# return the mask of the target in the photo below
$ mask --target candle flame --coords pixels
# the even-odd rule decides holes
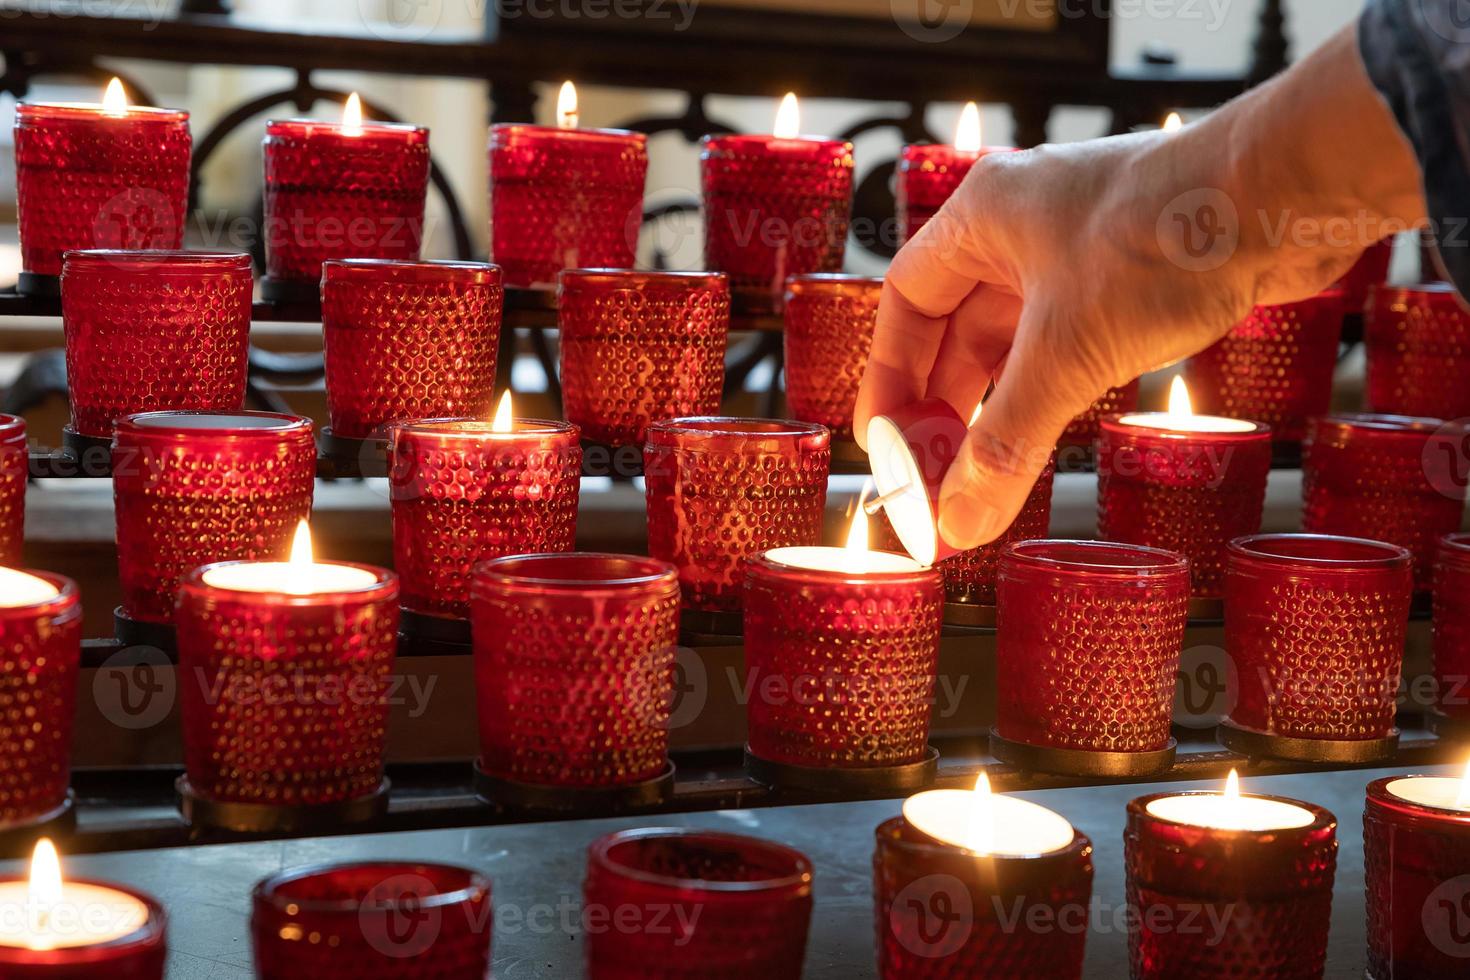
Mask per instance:
[[[563,83],[559,91],[556,112],[557,126],[561,129],[574,129],[578,126],[579,112],[577,92],[573,83],[569,79]]]
[[[299,523],[294,535],[287,565],[284,587],[284,591],[289,594],[300,595],[311,594],[311,571],[314,564],[314,550],[308,521],[303,519]]]
[[[119,78],[115,77],[107,85],[103,96],[102,105],[103,112],[107,115],[120,117],[126,115],[128,106],[126,95],[122,84]]]
[[[1190,393],[1182,375],[1176,375],[1171,383],[1167,412],[1170,416],[1187,418],[1194,415]]]
[[[1228,800],[1237,801],[1241,798],[1240,781],[1237,769],[1232,768],[1227,777],[1224,790],[1222,795]]]
[[[1182,117],[1176,112],[1170,112],[1162,126],[1162,130],[1169,133],[1176,132],[1183,127]]]
[[[978,152],[982,147],[981,121],[978,106],[974,101],[966,103],[962,110],[956,129],[954,141],[955,150],[968,152]]]
[[[513,410],[511,391],[507,390],[499,401],[492,423],[492,432],[508,433],[514,431]]]
[[[865,483],[854,508],[851,522],[845,544],[845,549],[851,553],[866,552],[869,548],[869,539],[867,513],[863,506],[873,487],[873,483],[870,478]]]
[[[783,98],[777,111],[773,133],[776,138],[785,139],[795,139],[800,133],[800,113],[796,95],[792,92],[787,92]]]
[[[983,412],[984,404],[983,400],[977,404],[972,412],[967,424],[968,427],[973,427],[979,420]]]
[[[987,773],[982,770],[978,776],[971,797],[966,845],[968,849],[977,854],[991,854],[994,849],[994,836],[995,824],[993,798]]]
[[[1457,807],[1464,808],[1470,808],[1470,762],[1467,762],[1461,781],[1456,803]]]
[[[62,902],[63,888],[59,858],[56,848],[50,839],[43,837],[37,843],[33,851],[28,884],[28,947],[35,950],[45,950],[53,947],[53,933],[50,922],[52,911]]]
[[[341,130],[345,136],[361,136],[363,132],[363,116],[361,102],[358,93],[354,92],[349,95],[344,105]]]

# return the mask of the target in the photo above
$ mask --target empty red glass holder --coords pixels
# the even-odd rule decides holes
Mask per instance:
[[[488,421],[440,419],[405,423],[392,428],[390,485],[395,567],[402,578],[404,608],[416,613],[460,619],[468,618],[471,572],[475,563],[507,555],[570,551],[574,546],[580,485],[582,453],[576,427],[565,422],[516,419],[511,432],[496,432]]]
[[[747,980],[752,977],[797,980],[801,975],[812,909],[812,864],[802,853],[782,845],[745,836],[693,829],[640,829],[611,834],[594,841],[589,848],[582,923],[588,980],[646,980],[651,968],[666,976],[697,980]],[[664,910],[656,924],[652,918],[655,910]]]
[[[72,431],[84,437],[111,438],[114,421],[129,414],[163,410],[238,411],[244,408],[253,282],[250,257],[242,252],[90,251],[69,251],[62,272],[62,307]]]
[[[1470,937],[1464,932],[1463,917],[1470,890],[1470,810],[1428,805],[1403,798],[1394,793],[1395,784],[1417,777],[1391,776],[1375,780],[1368,786],[1363,823],[1368,955],[1367,976],[1389,980],[1437,980],[1462,974],[1470,951]]]
[[[976,162],[993,152],[1009,152],[1010,148],[983,147],[979,150],[961,150],[949,144],[911,144],[903,146],[898,160],[895,190],[897,220],[902,244],[912,238],[933,216],[963,181]]]
[[[1126,385],[1109,389],[1085,411],[1074,418],[1068,425],[1058,442],[1059,446],[1082,446],[1091,449],[1098,434],[1101,420],[1109,415],[1130,413],[1137,409],[1139,397],[1139,381],[1135,379]]]
[[[1295,443],[1304,437],[1308,418],[1324,414],[1329,409],[1342,326],[1343,304],[1341,292],[1326,292],[1299,302],[1257,307],[1222,339],[1186,362],[1185,375],[1197,412],[1270,424],[1275,440]]]
[[[305,283],[312,291],[321,278],[324,260],[345,258],[419,259],[430,167],[429,130],[420,127],[381,123],[364,123],[359,134],[347,134],[339,124],[299,119],[267,121],[264,142],[264,214],[267,276],[272,280]]]
[[[642,216],[643,198],[648,161],[645,134],[609,129],[562,129],[521,124],[497,124],[490,128],[489,161],[491,259],[504,270],[507,285],[519,287],[554,283],[560,270],[571,268],[632,268]]]
[[[820,538],[830,464],[830,435],[822,425],[780,420],[704,417],[661,421],[650,425],[644,453],[649,553],[678,567],[686,609],[735,613],[740,608],[746,558],[776,547],[817,544]]]
[[[61,275],[63,254],[68,250],[100,248],[178,249],[182,242],[190,176],[191,142],[187,112],[134,106],[118,117],[103,113],[100,108],[69,104],[22,103],[16,107],[14,130],[17,202],[23,269],[33,275],[54,277]]]
[[[1127,900],[1130,909],[1129,946],[1134,980],[1173,980],[1177,978],[1231,978],[1235,980],[1320,980],[1324,974],[1337,857],[1336,818],[1323,808],[1295,800],[1263,797],[1310,811],[1314,819],[1305,826],[1285,830],[1241,831],[1200,827],[1157,817],[1148,811],[1149,804],[1163,797],[1189,795],[1175,792],[1142,797],[1128,803],[1125,836]]]
[[[541,794],[550,802],[559,788],[568,802],[601,791],[625,789],[624,797],[636,802],[657,802],[671,785],[667,725],[674,692],[679,600],[677,572],[671,565],[654,559],[610,554],[571,553],[511,556],[481,564],[475,569],[471,599],[480,741],[479,774],[494,780],[493,797],[512,804],[532,800],[538,787],[554,791]]]
[[[1126,423],[1117,415],[1102,419],[1096,445],[1099,532],[1102,539],[1163,549],[1183,554],[1189,561],[1193,596],[1198,600],[1217,600],[1224,592],[1225,550],[1230,539],[1259,532],[1272,454],[1271,429],[1260,422],[1241,432],[1185,432]],[[1194,603],[1196,614],[1218,616],[1218,603]],[[1147,421],[1161,416],[1135,416]]]
[[[1470,735],[1470,534],[1453,534],[1441,539],[1436,566],[1433,593],[1433,647],[1438,713],[1452,726]]]
[[[565,270],[559,277],[558,319],[562,392],[565,417],[579,427],[585,439],[613,446],[642,445],[650,422],[664,419],[717,414],[721,402],[730,301],[727,277],[718,273],[650,272],[604,269]]]
[[[897,784],[919,786],[933,777],[934,753],[928,743],[932,697],[936,681],[943,598],[941,574],[934,568],[853,573],[799,567],[780,561],[781,549],[753,557],[746,563],[744,626],[748,735],[748,769],[762,782],[807,783],[804,788],[819,789],[829,781],[846,782],[843,771],[860,771],[855,779],[893,780]]]
[[[1368,761],[1392,754],[1398,739],[1394,719],[1412,589],[1411,557],[1405,549],[1379,541],[1318,535],[1264,534],[1235,539],[1228,547],[1225,601],[1225,646],[1239,684],[1234,706],[1219,730],[1222,743],[1255,757],[1276,757],[1314,761]]]
[[[373,816],[386,805],[383,754],[398,626],[398,579],[390,570],[354,565],[370,574],[371,583],[357,589],[301,595],[278,592],[246,592],[209,583],[210,571],[239,563],[209,564],[188,574],[180,587],[177,616],[179,670],[190,682],[179,685],[185,768],[181,794],[203,823],[276,819],[288,824],[291,812],[328,824]]]
[[[1340,415],[1312,420],[1304,447],[1302,528],[1305,532],[1367,538],[1402,545],[1415,555],[1415,588],[1426,592],[1432,585],[1432,569],[1439,539],[1460,529],[1467,494],[1462,472],[1467,430],[1437,420],[1367,415]]]
[[[26,420],[17,416],[0,414],[0,566],[15,567],[21,563],[24,537],[25,499],[29,470]]]
[[[260,881],[252,891],[251,935],[257,977],[261,980],[371,980],[390,977],[406,980],[483,980],[489,973],[494,918],[490,879],[473,870],[450,865],[384,861],[292,869]]]
[[[793,277],[787,281],[784,308],[785,379],[787,404],[794,418],[825,425],[837,439],[853,439],[853,416],[858,390],[865,370],[876,322],[882,279],[854,276],[816,273]]]
[[[885,980],[968,980],[972,978],[1079,980],[1082,971],[1087,929],[1064,926],[1076,922],[1091,903],[1093,877],[1093,844],[1079,832],[1068,847],[1044,855],[1027,857],[984,856],[932,839],[899,816],[877,826],[874,859],[874,894],[879,976]]]
[[[1190,589],[1187,559],[1177,553],[1131,545],[1080,541],[1040,540],[1015,543],[1001,555],[997,583],[997,715],[990,748],[998,758],[1024,768],[1082,775],[1136,775],[1169,767],[1176,745],[1170,734],[1171,711]]]
[[[348,439],[383,438],[387,422],[446,417],[488,418],[492,415],[503,298],[500,270],[496,266],[465,262],[418,262],[364,259],[327,261],[323,265],[321,294],[327,401],[332,435]]]
[[[317,460],[309,418],[271,413],[233,413],[156,412],[128,416],[118,421],[113,442],[113,481],[123,617],[133,621],[172,624],[179,580],[188,572],[211,561],[284,559],[298,525],[311,512]]]
[[[106,943],[46,949],[0,945],[0,975],[9,980],[97,980],[100,976],[113,980],[164,980],[167,954],[167,914],[160,902],[151,895],[113,882],[67,876],[67,882],[104,888],[125,894],[143,904],[147,918],[137,930]],[[103,914],[109,922],[115,912],[103,906],[79,906],[77,914],[84,916]],[[13,887],[30,879],[13,877],[0,879],[0,885]],[[11,908],[6,914],[27,915],[23,908]]]
[[[1373,291],[1382,287],[1387,280],[1393,253],[1393,238],[1391,237],[1367,247],[1354,264],[1332,288],[1342,291],[1345,311],[1351,313],[1361,313]]]
[[[710,135],[701,140],[701,156],[706,268],[729,273],[733,289],[757,291],[779,300],[788,276],[817,272],[837,272],[841,269],[848,230],[854,166],[852,144],[845,141],[751,135]]]
[[[1408,287],[1378,288],[1371,295],[1365,319],[1366,381],[1366,405],[1371,412],[1450,419],[1470,417],[1470,387],[1465,380],[1470,374],[1470,313],[1463,307],[1456,291],[1448,283],[1432,283]]]

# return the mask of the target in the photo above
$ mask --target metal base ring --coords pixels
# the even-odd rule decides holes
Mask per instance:
[[[25,856],[40,838],[66,838],[75,831],[77,822],[74,791],[69,789],[59,805],[31,820],[7,824],[0,824],[0,853],[8,857]]]
[[[216,829],[245,834],[325,833],[338,829],[343,825],[369,822],[387,813],[391,785],[386,777],[371,795],[339,802],[314,805],[281,805],[215,801],[198,794],[190,785],[186,776],[180,776],[176,783],[180,812],[190,827]]]
[[[810,767],[769,761],[756,755],[746,745],[743,765],[747,775],[753,781],[772,788],[824,794],[847,794],[874,795],[911,792],[930,785],[937,777],[939,753],[933,746],[927,747],[924,758],[918,762],[894,766],[852,768]]]
[[[1124,778],[1155,774],[1169,769],[1174,763],[1177,741],[1171,737],[1163,749],[1137,752],[1072,749],[1034,745],[1002,738],[993,727],[990,734],[990,753],[1002,762],[1022,770],[1083,777]]]
[[[942,621],[944,625],[972,627],[993,629],[996,624],[997,606],[983,604],[946,601],[943,606]]]
[[[1187,619],[1193,623],[1207,622],[1212,623],[1222,621],[1224,617],[1224,602],[1223,597],[1213,596],[1195,596],[1188,599],[1187,612]]]
[[[405,607],[400,610],[400,633],[408,638],[440,644],[469,647],[471,643],[471,629],[469,620],[454,617],[435,615],[411,610]]]
[[[16,291],[19,295],[33,297],[57,297],[61,296],[60,277],[35,273],[22,270],[17,277]]]
[[[683,609],[680,615],[680,632],[699,635],[737,637],[743,636],[743,612],[710,611],[691,609]]]
[[[1313,739],[1275,735],[1241,727],[1226,719],[1218,725],[1217,741],[1225,748],[1251,758],[1271,758],[1298,762],[1344,764],[1368,763],[1392,759],[1397,749],[1400,734],[1396,728],[1386,737],[1357,740],[1333,739]]]
[[[264,301],[275,304],[308,304],[320,302],[320,280],[287,280],[277,279],[267,276],[260,279],[261,296]]]
[[[660,805],[672,797],[675,779],[675,766],[669,761],[658,776],[635,783],[606,787],[556,786],[528,783],[492,776],[485,773],[478,758],[473,765],[473,784],[476,795],[483,803],[514,811],[551,813],[574,812],[602,812],[644,809]]]
[[[117,641],[127,647],[142,646],[153,647],[166,652],[174,651],[177,647],[177,633],[174,625],[133,619],[125,614],[123,607],[119,606],[114,609],[114,633]]]

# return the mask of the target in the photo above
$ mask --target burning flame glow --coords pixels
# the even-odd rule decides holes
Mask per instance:
[[[992,793],[987,773],[980,771],[971,798],[967,842],[967,848],[978,854],[991,854],[994,849],[995,820]]]
[[[967,427],[973,427],[980,418],[982,414],[984,406],[984,402],[982,399],[975,407],[967,423]]]
[[[106,115],[120,117],[126,115],[128,106],[126,95],[121,82],[119,78],[113,77],[105,89],[101,107]]]
[[[1183,124],[1181,116],[1176,112],[1170,112],[1167,117],[1162,127],[1163,131],[1171,133],[1176,132],[1182,128]]]
[[[311,580],[314,561],[314,551],[308,521],[304,519],[297,526],[287,564],[284,592],[295,595],[306,595],[312,592]]]
[[[361,136],[363,132],[363,117],[360,96],[354,91],[349,96],[344,105],[341,130],[345,136]]]
[[[773,133],[776,138],[785,139],[795,139],[800,133],[800,114],[797,99],[794,93],[789,92],[783,97],[777,112]]]
[[[1470,762],[1467,762],[1461,781],[1459,792],[1457,798],[1457,806],[1463,808],[1470,808]]]
[[[498,404],[492,423],[492,432],[508,433],[514,431],[513,414],[513,406],[511,393],[508,389],[503,395]]]
[[[30,931],[29,948],[38,950],[51,948],[53,944],[51,940],[50,918],[53,909],[61,903],[63,887],[58,853],[50,839],[42,837],[36,844],[31,862],[28,886],[28,912],[33,927]]]
[[[956,128],[954,143],[955,149],[966,152],[978,152],[982,147],[981,124],[978,106],[974,101],[965,103]]]
[[[849,553],[860,552],[866,552],[869,548],[868,520],[864,504],[873,488],[873,484],[870,478],[865,484],[859,495],[845,543],[845,548]]]
[[[573,83],[569,80],[564,82],[559,91],[556,112],[557,126],[561,129],[573,129],[577,127],[579,119],[578,102],[577,92]]]
[[[1181,417],[1189,417],[1194,415],[1191,398],[1187,385],[1182,376],[1176,375],[1171,384],[1167,412],[1168,416]]]

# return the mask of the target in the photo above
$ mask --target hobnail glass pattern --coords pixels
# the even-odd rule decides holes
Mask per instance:
[[[813,274],[794,277],[786,283],[784,314],[785,383],[787,404],[794,418],[827,426],[835,438],[852,439],[854,406],[867,362],[875,327],[882,280],[855,276]]]
[[[1372,412],[1451,419],[1470,417],[1470,331],[1470,315],[1461,305],[1454,288],[1443,282],[1410,287],[1375,289],[1367,307],[1365,327],[1367,409]]]

